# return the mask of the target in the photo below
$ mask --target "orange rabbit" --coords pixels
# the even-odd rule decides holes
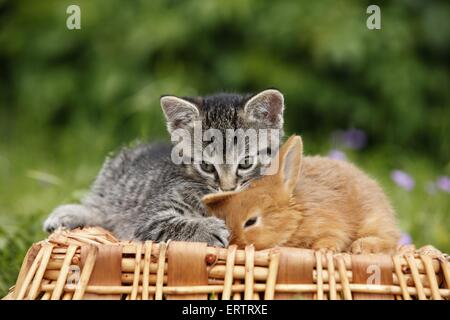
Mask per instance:
[[[203,201],[209,211],[225,220],[231,232],[230,242],[242,246],[253,243],[256,249],[263,249],[276,246],[286,246],[339,251],[350,251],[354,253],[391,252],[396,248],[400,233],[397,227],[394,211],[379,185],[351,163],[315,156],[302,156],[303,146],[300,136],[291,136],[280,149],[277,159],[279,159],[279,168],[276,174],[264,176],[251,184],[246,190],[211,194],[204,196]]]

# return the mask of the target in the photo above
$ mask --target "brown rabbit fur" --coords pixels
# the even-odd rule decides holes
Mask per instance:
[[[230,192],[211,194],[204,197],[203,201],[209,211],[225,220],[231,232],[230,243],[240,246],[253,244],[257,250],[278,246],[285,246],[362,253],[392,252],[396,247],[399,237],[394,211],[379,185],[351,163],[315,156],[302,156],[303,146],[300,136],[291,136],[287,142],[281,147],[278,155],[279,169],[274,175],[266,175],[255,181],[246,189],[239,192]]]

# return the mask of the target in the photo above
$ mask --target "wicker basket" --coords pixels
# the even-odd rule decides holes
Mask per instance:
[[[209,299],[405,299],[450,299],[450,266],[448,256],[429,246],[416,251],[412,246],[399,248],[399,253],[395,256],[335,254],[296,248],[277,248],[256,252],[251,245],[240,251],[234,245],[227,248],[206,247],[206,244],[181,242],[153,243],[119,242],[111,233],[99,228],[87,228],[68,231],[59,230],[44,241],[34,244],[27,253],[15,285],[4,299]]]

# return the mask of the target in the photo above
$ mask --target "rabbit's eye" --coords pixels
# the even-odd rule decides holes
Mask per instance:
[[[209,173],[213,173],[215,170],[215,168],[213,164],[203,161],[200,163],[200,167],[204,172]]]
[[[253,225],[257,222],[258,218],[257,217],[253,217],[249,219],[245,222],[244,227],[245,228],[249,227]]]

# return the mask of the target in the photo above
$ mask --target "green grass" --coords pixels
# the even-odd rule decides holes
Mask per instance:
[[[85,193],[100,167],[107,152],[119,146],[105,136],[98,135],[88,143],[66,144],[56,143],[52,144],[34,141],[23,141],[12,144],[0,143],[0,296],[5,295],[9,287],[14,284],[23,258],[31,243],[44,239],[46,235],[41,229],[42,222],[50,211],[59,204],[76,201]],[[450,252],[450,239],[448,227],[450,223],[450,197],[448,193],[441,192],[431,195],[426,192],[427,182],[443,174],[448,174],[450,168],[442,168],[426,157],[408,154],[398,154],[386,149],[368,151],[348,152],[348,158],[359,165],[380,182],[385,189],[397,211],[401,228],[412,236],[416,245],[432,244],[443,251]],[[394,184],[389,177],[392,169],[402,169],[413,175],[416,181],[416,187],[410,192],[404,190]],[[328,143],[317,143],[305,138],[306,153],[320,153],[325,154],[329,147]]]

